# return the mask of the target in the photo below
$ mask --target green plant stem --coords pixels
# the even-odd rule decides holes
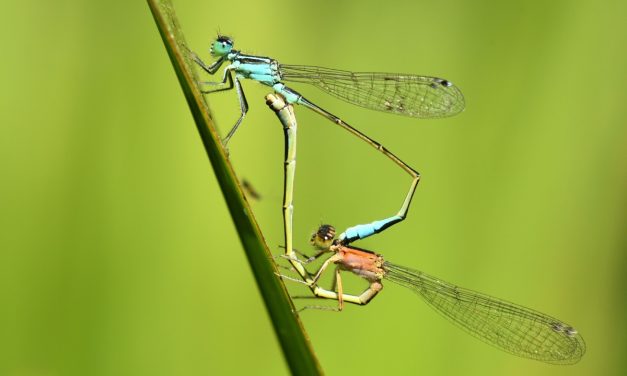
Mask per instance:
[[[185,44],[171,1],[147,0],[182,88],[196,123],[201,138],[234,222],[241,241],[281,346],[285,357],[292,373],[300,375],[318,375],[323,373],[302,324],[295,312],[294,306],[282,281],[276,276],[277,270],[270,252],[265,242],[251,210],[245,199],[238,181],[217,133],[204,97],[201,93],[189,57],[184,48]]]

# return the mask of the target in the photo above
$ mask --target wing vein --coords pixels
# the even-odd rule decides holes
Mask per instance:
[[[448,81],[441,78],[407,74],[368,72],[355,72],[312,66],[290,65],[280,65],[279,69],[282,80],[287,82],[306,83],[315,86],[331,95],[355,105],[379,111],[417,118],[432,118],[452,116],[462,111],[465,105],[463,96],[459,88]]]
[[[384,266],[386,273],[385,278],[410,289],[420,296],[439,313],[472,335],[489,344],[516,355],[550,363],[569,364],[577,362],[585,352],[585,343],[580,334],[570,326],[552,317],[534,310],[445,282],[421,272],[386,262]]]

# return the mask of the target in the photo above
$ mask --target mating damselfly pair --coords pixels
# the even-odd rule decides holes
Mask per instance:
[[[223,64],[228,63],[220,82],[205,82],[204,94],[235,88],[240,104],[240,116],[223,141],[225,146],[241,124],[248,110],[248,104],[240,80],[251,79],[272,88],[276,94],[266,95],[266,102],[277,115],[283,125],[285,137],[284,198],[283,203],[285,255],[304,282],[316,297],[339,300],[338,310],[342,310],[343,302],[366,305],[383,288],[382,281],[385,278],[411,289],[420,295],[430,306],[462,328],[480,339],[515,355],[557,364],[567,364],[577,362],[585,351],[585,342],[573,327],[549,316],[511,303],[450,284],[420,272],[388,263],[381,255],[349,245],[354,241],[376,234],[405,219],[420,176],[417,172],[380,144],[321,107],[317,106],[283,82],[309,83],[338,98],[362,107],[417,118],[428,118],[450,116],[464,110],[464,100],[460,90],[448,80],[418,75],[379,73],[359,73],[318,67],[281,64],[271,58],[246,54],[233,49],[233,40],[221,35],[212,44],[210,54],[218,60],[207,66],[193,51],[190,56],[203,70],[213,76]],[[388,218],[348,228],[336,238],[333,226],[321,226],[311,240],[319,252],[311,259],[302,261],[297,256],[292,243],[293,191],[296,157],[296,134],[297,124],[292,104],[299,104],[314,111],[353,134],[378,150],[413,177],[409,190],[398,213]],[[341,270],[353,272],[371,283],[361,295],[344,294],[340,274]],[[318,283],[320,276],[332,264],[337,265],[331,290],[323,289]],[[309,273],[303,265],[327,252],[332,254],[315,273]]]

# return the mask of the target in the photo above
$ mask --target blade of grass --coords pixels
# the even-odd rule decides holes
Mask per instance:
[[[270,252],[265,242],[251,210],[245,199],[238,181],[217,133],[206,102],[197,85],[197,80],[188,55],[183,49],[186,45],[171,2],[167,0],[147,0],[166,48],[196,123],[201,138],[236,227],[241,241],[281,346],[285,357],[292,373],[300,375],[318,375],[323,373],[301,322],[295,312],[294,306],[282,281],[276,277],[277,270]]]

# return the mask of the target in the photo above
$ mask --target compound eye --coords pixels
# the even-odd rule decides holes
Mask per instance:
[[[333,244],[333,240],[335,236],[335,229],[332,225],[322,224],[319,228],[312,236],[310,240],[310,244],[311,244],[315,247],[320,250],[327,250]]]
[[[229,38],[224,36],[220,36],[213,42],[210,53],[211,51],[212,56],[224,56],[231,52],[233,47],[233,41]]]
[[[217,41],[221,43],[222,45],[226,47],[227,45],[232,47],[233,46],[233,42],[232,39],[226,36],[218,36]]]

